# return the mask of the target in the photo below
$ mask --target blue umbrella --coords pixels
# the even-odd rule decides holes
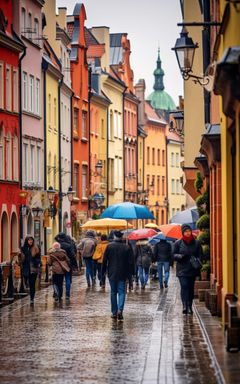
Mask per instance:
[[[146,206],[142,205],[140,205],[128,202],[124,202],[122,203],[116,204],[109,207],[102,213],[101,218],[112,218],[129,220],[134,219],[155,219],[153,215]]]
[[[151,245],[154,245],[160,242],[162,240],[173,241],[177,240],[174,238],[174,239],[170,237],[167,237],[161,232],[151,238],[149,241],[150,246]]]
[[[192,208],[187,209],[177,213],[170,219],[170,223],[187,224],[189,224],[194,230],[196,227],[196,223],[199,217],[198,212],[196,207],[192,207]]]

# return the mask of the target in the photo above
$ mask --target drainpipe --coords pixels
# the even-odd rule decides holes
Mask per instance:
[[[106,189],[106,207],[110,206],[109,205],[109,105],[107,108],[107,126],[106,143],[106,171],[107,173],[106,178],[107,182]]]
[[[90,113],[91,109],[90,106],[92,93],[91,90],[91,78],[92,70],[90,64],[88,67],[88,166],[88,191],[88,210],[89,214],[91,213],[90,206],[90,200],[89,202],[90,193],[92,193],[92,191],[90,191],[91,181],[91,132],[91,117]]]
[[[205,73],[206,70],[210,63],[210,34],[211,36],[210,28],[205,28],[207,29],[203,29],[202,34],[203,54],[203,72]],[[210,100],[211,94],[204,89],[204,100],[205,124],[206,124],[210,122]],[[203,3],[203,14],[204,22],[210,22],[210,1],[208,0],[204,0]]]
[[[48,66],[46,62],[43,61],[42,63],[43,75],[43,114],[44,134],[44,190],[46,193],[47,187],[47,129],[46,110],[46,71]],[[44,253],[46,253],[47,249],[47,238],[46,227],[44,227]]]
[[[26,48],[25,46],[22,54],[19,59],[19,166],[18,164],[19,172],[19,188],[22,189],[22,161],[22,124],[23,126],[22,119],[22,91],[21,93],[22,87],[22,61],[26,54]],[[23,240],[23,224],[22,209],[22,205],[21,203],[20,214],[20,240],[22,246]]]
[[[63,83],[63,76],[58,82],[58,141],[59,161],[59,207],[58,211],[59,223],[59,232],[62,232],[62,204],[63,200],[62,187],[62,163],[61,156],[62,152],[61,143],[61,87]]]

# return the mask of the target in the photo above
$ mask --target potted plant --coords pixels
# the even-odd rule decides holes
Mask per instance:
[[[200,273],[201,275],[201,279],[202,281],[206,281],[208,280],[208,276],[210,271],[210,265],[209,261],[205,261],[207,262],[203,263]]]

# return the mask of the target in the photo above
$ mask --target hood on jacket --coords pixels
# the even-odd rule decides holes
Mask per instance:
[[[51,248],[48,253],[50,254],[48,255],[53,255],[59,258],[60,259],[65,259],[66,255],[66,252],[62,249]]]

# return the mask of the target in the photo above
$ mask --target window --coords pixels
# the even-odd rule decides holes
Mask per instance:
[[[13,142],[13,178],[14,180],[18,180],[19,175],[18,172],[19,161],[18,156],[18,138],[15,134]]]
[[[35,146],[34,145],[30,145],[30,181],[33,182],[34,180],[34,173],[35,159],[35,155],[34,157],[35,153],[34,154],[35,150]]]
[[[36,168],[36,181],[39,183],[41,183],[41,147],[37,147],[37,151]]]
[[[118,131],[118,138],[121,139],[122,139],[122,122],[121,113],[118,113],[118,117],[117,115],[118,121],[118,125],[117,123]]]
[[[73,173],[73,188],[75,192],[76,190],[76,197],[79,197],[79,166],[78,164],[74,164]]]
[[[119,180],[119,176],[118,171],[119,173],[118,157],[115,157],[114,162],[114,188],[116,189],[118,188]]]
[[[51,94],[49,94],[48,97],[48,113],[49,127],[51,127],[52,120],[51,107]]]
[[[171,156],[171,166],[173,167],[175,165],[174,162],[174,154],[172,151]]]
[[[4,106],[3,101],[4,101],[3,94],[4,96],[4,91],[3,84],[4,86],[3,75],[3,64],[4,63],[0,62],[0,108],[2,108],[3,110]]]
[[[99,124],[98,111],[96,111],[95,114],[95,135],[98,135],[99,133]]]
[[[176,167],[179,167],[180,163],[179,165],[179,153],[176,153]]]
[[[171,181],[171,193],[174,194],[175,194],[175,181],[173,178]]]
[[[78,109],[76,108],[74,108],[73,115],[73,126],[74,134],[77,135],[78,133]]]
[[[151,176],[147,175],[147,190],[149,190],[150,184],[150,177]]]
[[[15,68],[13,71],[13,110],[14,112],[18,112],[18,70]]]
[[[165,193],[165,178],[166,177],[162,176],[162,194],[164,197]]]
[[[157,165],[160,165],[160,149],[158,149],[157,152]]]
[[[162,150],[162,165],[165,166],[165,150]]]
[[[11,95],[12,91],[11,82],[11,70],[10,66],[6,66],[6,108],[7,110],[11,110]]]
[[[140,159],[144,158],[143,157],[142,148],[142,142],[140,142]]]
[[[0,128],[0,179],[4,179],[4,135],[3,128]]]
[[[27,96],[28,90],[28,80],[27,73],[25,72],[23,72],[23,96],[22,94],[23,100],[23,108],[26,112],[28,108],[28,94]]]
[[[9,134],[6,139],[6,178],[7,180],[11,180],[12,178],[12,142],[11,137]]]
[[[180,184],[179,180],[176,180],[176,193],[179,194],[180,194]]]
[[[158,176],[157,179],[157,195],[160,195],[160,176]]]
[[[114,190],[114,161],[113,159],[109,159],[109,190],[112,191]]]
[[[87,112],[83,111],[82,114],[82,138],[87,139]]]
[[[121,190],[123,187],[123,163],[122,158],[118,158],[118,186]]]
[[[114,137],[118,137],[118,112],[116,111],[114,111]]]
[[[53,115],[54,119],[54,129],[56,129],[57,125],[57,107],[56,98],[54,98],[54,117]]]
[[[39,44],[39,39],[38,41],[39,35],[39,24],[38,19],[35,18],[34,21],[34,34],[35,32],[34,37],[36,39],[35,43],[38,44]]]
[[[172,216],[176,215],[175,214],[175,208],[172,208]]]
[[[104,123],[104,119],[101,119],[101,138],[104,139],[105,137]]]
[[[87,167],[88,166],[84,165],[82,167],[82,198],[87,198]]]
[[[22,21],[21,19],[22,27],[22,34],[24,34],[25,36],[26,32],[26,10],[23,8],[22,7],[21,13],[21,17]]]
[[[34,78],[31,74],[30,76],[29,85],[29,111],[33,113],[34,113]]]
[[[31,41],[32,37],[32,17],[31,13],[28,13],[28,23],[27,27],[28,31],[28,37]]]
[[[152,179],[152,183],[151,181],[152,188],[151,186],[152,190],[152,193],[154,196],[155,192],[155,177],[153,174]]]
[[[67,127],[68,126],[67,123],[67,107],[65,104],[64,109],[64,118],[63,122],[64,134],[66,133]]]
[[[28,180],[28,146],[25,142],[23,145],[23,157],[24,161],[23,166],[23,173],[24,181],[27,182]]]
[[[109,126],[108,128],[109,140],[113,140],[113,112],[111,109],[109,116]]]
[[[53,176],[53,183],[54,185],[53,184],[54,189],[57,189],[57,158],[55,154],[54,156],[54,161]]]
[[[150,147],[147,147],[147,165],[151,164],[150,163]]]
[[[152,165],[155,165],[155,148],[152,148]]]
[[[35,111],[37,115],[40,115],[40,80],[38,79],[36,79],[36,102]]]

